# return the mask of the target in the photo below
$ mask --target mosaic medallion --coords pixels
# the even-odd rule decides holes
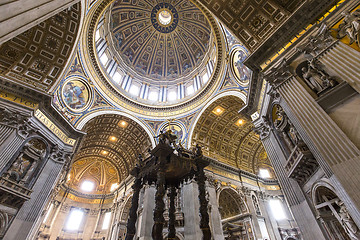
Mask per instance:
[[[63,102],[64,100],[66,106],[72,110],[77,111],[83,110],[88,105],[90,96],[90,91],[88,85],[84,82],[80,80],[74,79],[75,80],[70,80],[65,83],[62,89],[62,94]]]
[[[239,80],[241,83],[246,84],[248,83],[251,77],[251,70],[245,66],[244,62],[247,56],[247,54],[243,49],[239,48],[238,48],[234,50],[231,55],[231,62],[230,62],[233,73],[233,74],[237,80]]]

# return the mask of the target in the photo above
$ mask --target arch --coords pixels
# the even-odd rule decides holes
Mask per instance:
[[[222,188],[220,192],[218,194],[218,203],[220,214],[222,219],[224,219],[236,216],[244,213],[249,212],[249,211],[248,207],[246,203],[239,193],[231,187],[226,187]]]
[[[247,96],[243,92],[231,90],[232,91],[227,91],[219,94],[217,95],[207,102],[200,112],[197,115],[190,129],[189,130],[189,139],[187,147],[190,148],[192,143],[192,138],[194,130],[201,116],[210,105],[219,99],[228,96],[233,96],[237,97],[242,100],[245,104],[246,106],[247,100]]]
[[[318,187],[323,187],[328,189],[332,191],[336,196],[337,194],[337,193],[334,187],[329,183],[327,179],[321,179],[313,184],[311,190],[311,195],[312,201],[315,207],[317,205],[317,201],[316,196],[317,190],[320,188]]]
[[[139,154],[144,154],[151,147],[153,139],[138,122],[133,120],[123,114],[111,114],[108,112],[104,114],[92,118],[84,124],[83,130],[87,133],[80,144],[74,158],[74,162],[70,172],[72,177],[67,180],[69,187],[70,185],[76,190],[80,187],[79,184],[84,180],[88,180],[92,179],[95,184],[95,188],[90,192],[93,194],[103,194],[112,192],[112,184],[117,184],[125,180],[131,173],[132,168],[136,165]],[[103,180],[107,179],[106,184]]]
[[[270,164],[259,137],[253,130],[254,126],[249,116],[239,112],[245,105],[241,92],[235,91],[238,94],[234,95],[234,91],[229,91],[224,94],[220,94],[208,103],[204,109],[200,112],[192,126],[188,147],[189,149],[196,144],[203,146],[203,153],[207,156],[219,160],[219,161],[237,168],[256,174],[256,167],[264,163]]]
[[[330,238],[333,239],[349,240],[352,239],[360,239],[360,235],[358,226],[354,221],[346,205],[329,182],[325,178],[314,184],[312,188],[312,200],[318,215],[317,218],[321,219],[321,223],[328,233]]]
[[[129,113],[117,110],[101,110],[99,111],[95,111],[90,113],[79,119],[75,126],[77,129],[82,130],[86,124],[87,123],[92,119],[98,116],[102,115],[113,114],[126,117],[136,122],[137,123],[145,130],[149,137],[153,148],[157,145],[154,139],[154,135],[151,129],[142,121]]]

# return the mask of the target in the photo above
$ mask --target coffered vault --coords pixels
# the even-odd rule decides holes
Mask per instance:
[[[70,177],[68,183],[69,187],[73,187],[77,189],[82,180],[89,179],[93,179],[97,185],[93,193],[109,193],[112,184],[121,182],[129,175],[129,171],[135,166],[138,154],[143,153],[151,146],[151,142],[149,136],[141,126],[133,120],[126,117],[112,114],[98,116],[92,119],[85,125],[83,130],[87,133],[82,142],[77,153],[74,158],[74,163],[73,168],[70,173]],[[103,162],[105,164],[99,164]]]
[[[238,114],[238,110],[244,106],[244,102],[240,98],[233,96],[226,96],[215,101],[203,112],[196,125],[192,135],[191,143],[198,143],[204,146],[204,154],[230,165],[253,173],[257,173],[259,167],[269,167],[270,163],[258,135],[253,130],[254,126],[251,122],[250,118],[243,114]]]

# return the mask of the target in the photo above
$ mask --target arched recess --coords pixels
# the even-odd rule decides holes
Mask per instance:
[[[145,131],[148,135],[152,145],[152,147],[155,147],[156,145],[154,138],[153,139],[154,135],[153,133],[148,126],[143,123],[142,121],[130,114],[125,112],[114,110],[108,110],[104,111],[95,111],[89,114],[82,118],[76,123],[75,127],[80,130],[83,130],[85,125],[91,120],[96,117],[107,114],[117,115],[128,118],[140,125]]]
[[[246,104],[247,100],[247,96],[242,92],[236,91],[226,91],[214,97],[209,101],[208,101],[202,109],[197,115],[194,121],[194,123],[191,127],[189,131],[189,136],[188,147],[192,147],[191,146],[192,141],[191,141],[193,133],[197,123],[199,120],[201,116],[209,106],[219,99],[228,96],[235,96],[239,98]]]
[[[43,138],[39,136],[31,136],[25,140],[21,147],[8,163],[4,169],[0,172],[3,177],[7,178],[12,181],[22,185],[28,188],[31,188],[39,175],[39,174],[46,163],[50,151],[50,147],[47,141]]]
[[[245,202],[242,198],[238,192],[231,188],[225,188],[219,193],[218,202],[220,214],[222,219],[226,219],[230,218],[244,214],[248,212],[248,208]]]
[[[126,225],[128,220],[129,214],[129,213],[131,206],[132,196],[131,196],[129,197],[128,197],[123,206],[121,212],[119,220],[119,224],[118,235],[119,239],[125,239],[126,234],[127,230]]]
[[[348,240],[355,239],[360,239],[360,228],[356,225],[343,201],[339,198],[334,188],[326,181],[321,180],[321,181],[315,183],[312,188],[312,200],[317,213],[317,217],[325,229],[330,239]]]
[[[270,163],[258,135],[253,130],[254,127],[249,117],[244,114],[237,112],[245,105],[243,99],[229,94],[218,98],[213,101],[208,103],[203,111],[199,115],[195,122],[194,127],[190,135],[190,147],[198,143],[203,146],[203,153],[208,156],[230,165],[252,173],[257,173],[259,167],[264,166],[271,167]]]
[[[83,131],[87,133],[83,139],[74,158],[74,162],[68,181],[68,185],[76,190],[80,184],[85,180],[90,179],[94,180],[96,185],[93,191],[89,193],[96,194],[107,194],[111,192],[111,187],[112,183],[119,183],[125,180],[136,163],[138,155],[147,151],[151,146],[151,139],[143,127],[133,120],[124,116],[113,114],[107,114],[95,117],[85,124]]]

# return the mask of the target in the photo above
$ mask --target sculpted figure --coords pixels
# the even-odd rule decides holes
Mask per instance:
[[[355,41],[360,47],[360,9],[358,9],[351,13],[349,12],[343,12],[342,15],[344,15],[344,21],[339,26],[337,30],[336,28],[337,34],[337,38],[341,39],[342,38],[346,36],[348,36],[349,40],[350,40],[350,44],[353,44]]]
[[[328,88],[335,86],[338,83],[326,73],[321,65],[317,60],[313,59],[313,60],[309,61],[309,65],[307,68],[305,67],[302,68],[302,76],[305,81],[310,88],[317,93],[318,93]]]
[[[289,136],[291,140],[294,145],[298,145],[300,142],[300,138],[297,131],[294,126],[290,123],[289,134]]]
[[[303,67],[302,70],[302,76],[310,88],[316,92],[317,93],[323,90],[321,76],[319,76],[311,67],[305,68],[307,67]]]
[[[8,171],[7,174],[9,178],[10,179],[14,181],[19,182],[21,179],[25,171],[26,167],[29,163],[30,162],[24,159],[23,158],[23,154],[22,152],[14,162]]]
[[[355,224],[353,220],[349,214],[347,209],[344,204],[342,200],[336,202],[336,204],[340,207],[339,214],[338,212],[341,222],[341,223],[344,229],[350,238],[356,240],[360,239],[360,231],[356,224]]]
[[[274,121],[274,125],[277,129],[280,126],[285,116],[284,116],[285,114],[283,109],[279,106],[278,106],[276,110],[277,119]]]

